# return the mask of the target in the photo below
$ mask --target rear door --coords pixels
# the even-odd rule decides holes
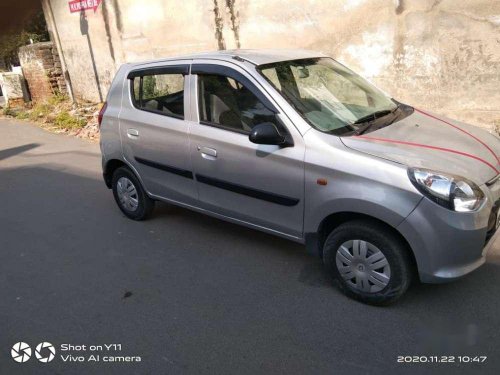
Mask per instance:
[[[200,205],[208,210],[294,237],[301,237],[303,226],[304,189],[304,154],[305,148],[301,135],[285,115],[280,112],[266,93],[261,90],[258,82],[251,76],[238,66],[224,62],[192,62],[192,103],[191,110],[196,120],[190,124],[191,155],[199,193]],[[249,134],[253,126],[263,122],[273,122],[293,139],[294,144],[291,148],[272,145],[258,145],[249,141]]]
[[[197,194],[192,171],[189,154],[189,147],[188,128],[185,118],[189,104],[189,89],[188,78],[190,61],[181,61],[156,65],[152,65],[130,71],[128,75],[123,96],[123,103],[120,118],[120,129],[124,156],[138,173],[147,191],[153,195],[180,202],[191,204],[196,202]]]

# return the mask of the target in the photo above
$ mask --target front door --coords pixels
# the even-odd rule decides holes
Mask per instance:
[[[192,77],[197,86],[196,94],[192,95],[193,103],[198,119],[190,124],[190,151],[199,195],[200,205],[204,208],[217,213],[295,237],[301,237],[303,228],[304,188],[304,147],[301,136],[285,116],[279,114],[274,104],[259,88],[259,84],[238,67],[228,63],[224,65],[207,64],[192,64]],[[254,126],[264,122],[272,122],[294,139],[294,145],[290,147],[283,147],[272,145],[258,145],[250,142],[248,136]]]

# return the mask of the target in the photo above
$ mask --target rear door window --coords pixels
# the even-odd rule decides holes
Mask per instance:
[[[153,69],[149,71],[133,72],[131,79],[132,99],[134,106],[138,109],[164,115],[184,119],[184,74],[179,72],[177,68],[170,73],[167,68],[162,68],[160,73],[158,69]]]

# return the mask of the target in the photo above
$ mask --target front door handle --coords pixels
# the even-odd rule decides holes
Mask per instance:
[[[197,148],[199,152],[200,152],[202,157],[209,160],[213,160],[217,157],[217,153],[216,149],[211,148],[207,147],[199,146]]]
[[[139,131],[135,129],[131,128],[130,128],[128,129],[127,130],[127,134],[129,138],[138,138],[139,136]]]

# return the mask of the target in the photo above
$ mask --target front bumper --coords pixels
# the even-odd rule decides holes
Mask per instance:
[[[471,272],[484,264],[488,250],[499,235],[498,224],[498,206],[494,206],[500,204],[500,183],[492,187],[483,186],[483,190],[488,199],[478,211],[471,213],[457,213],[444,208],[425,198],[419,204],[411,214],[399,225],[398,229],[410,244],[416,259],[420,281],[430,283],[447,282],[461,277]],[[491,225],[492,215],[495,216],[493,228]]]

